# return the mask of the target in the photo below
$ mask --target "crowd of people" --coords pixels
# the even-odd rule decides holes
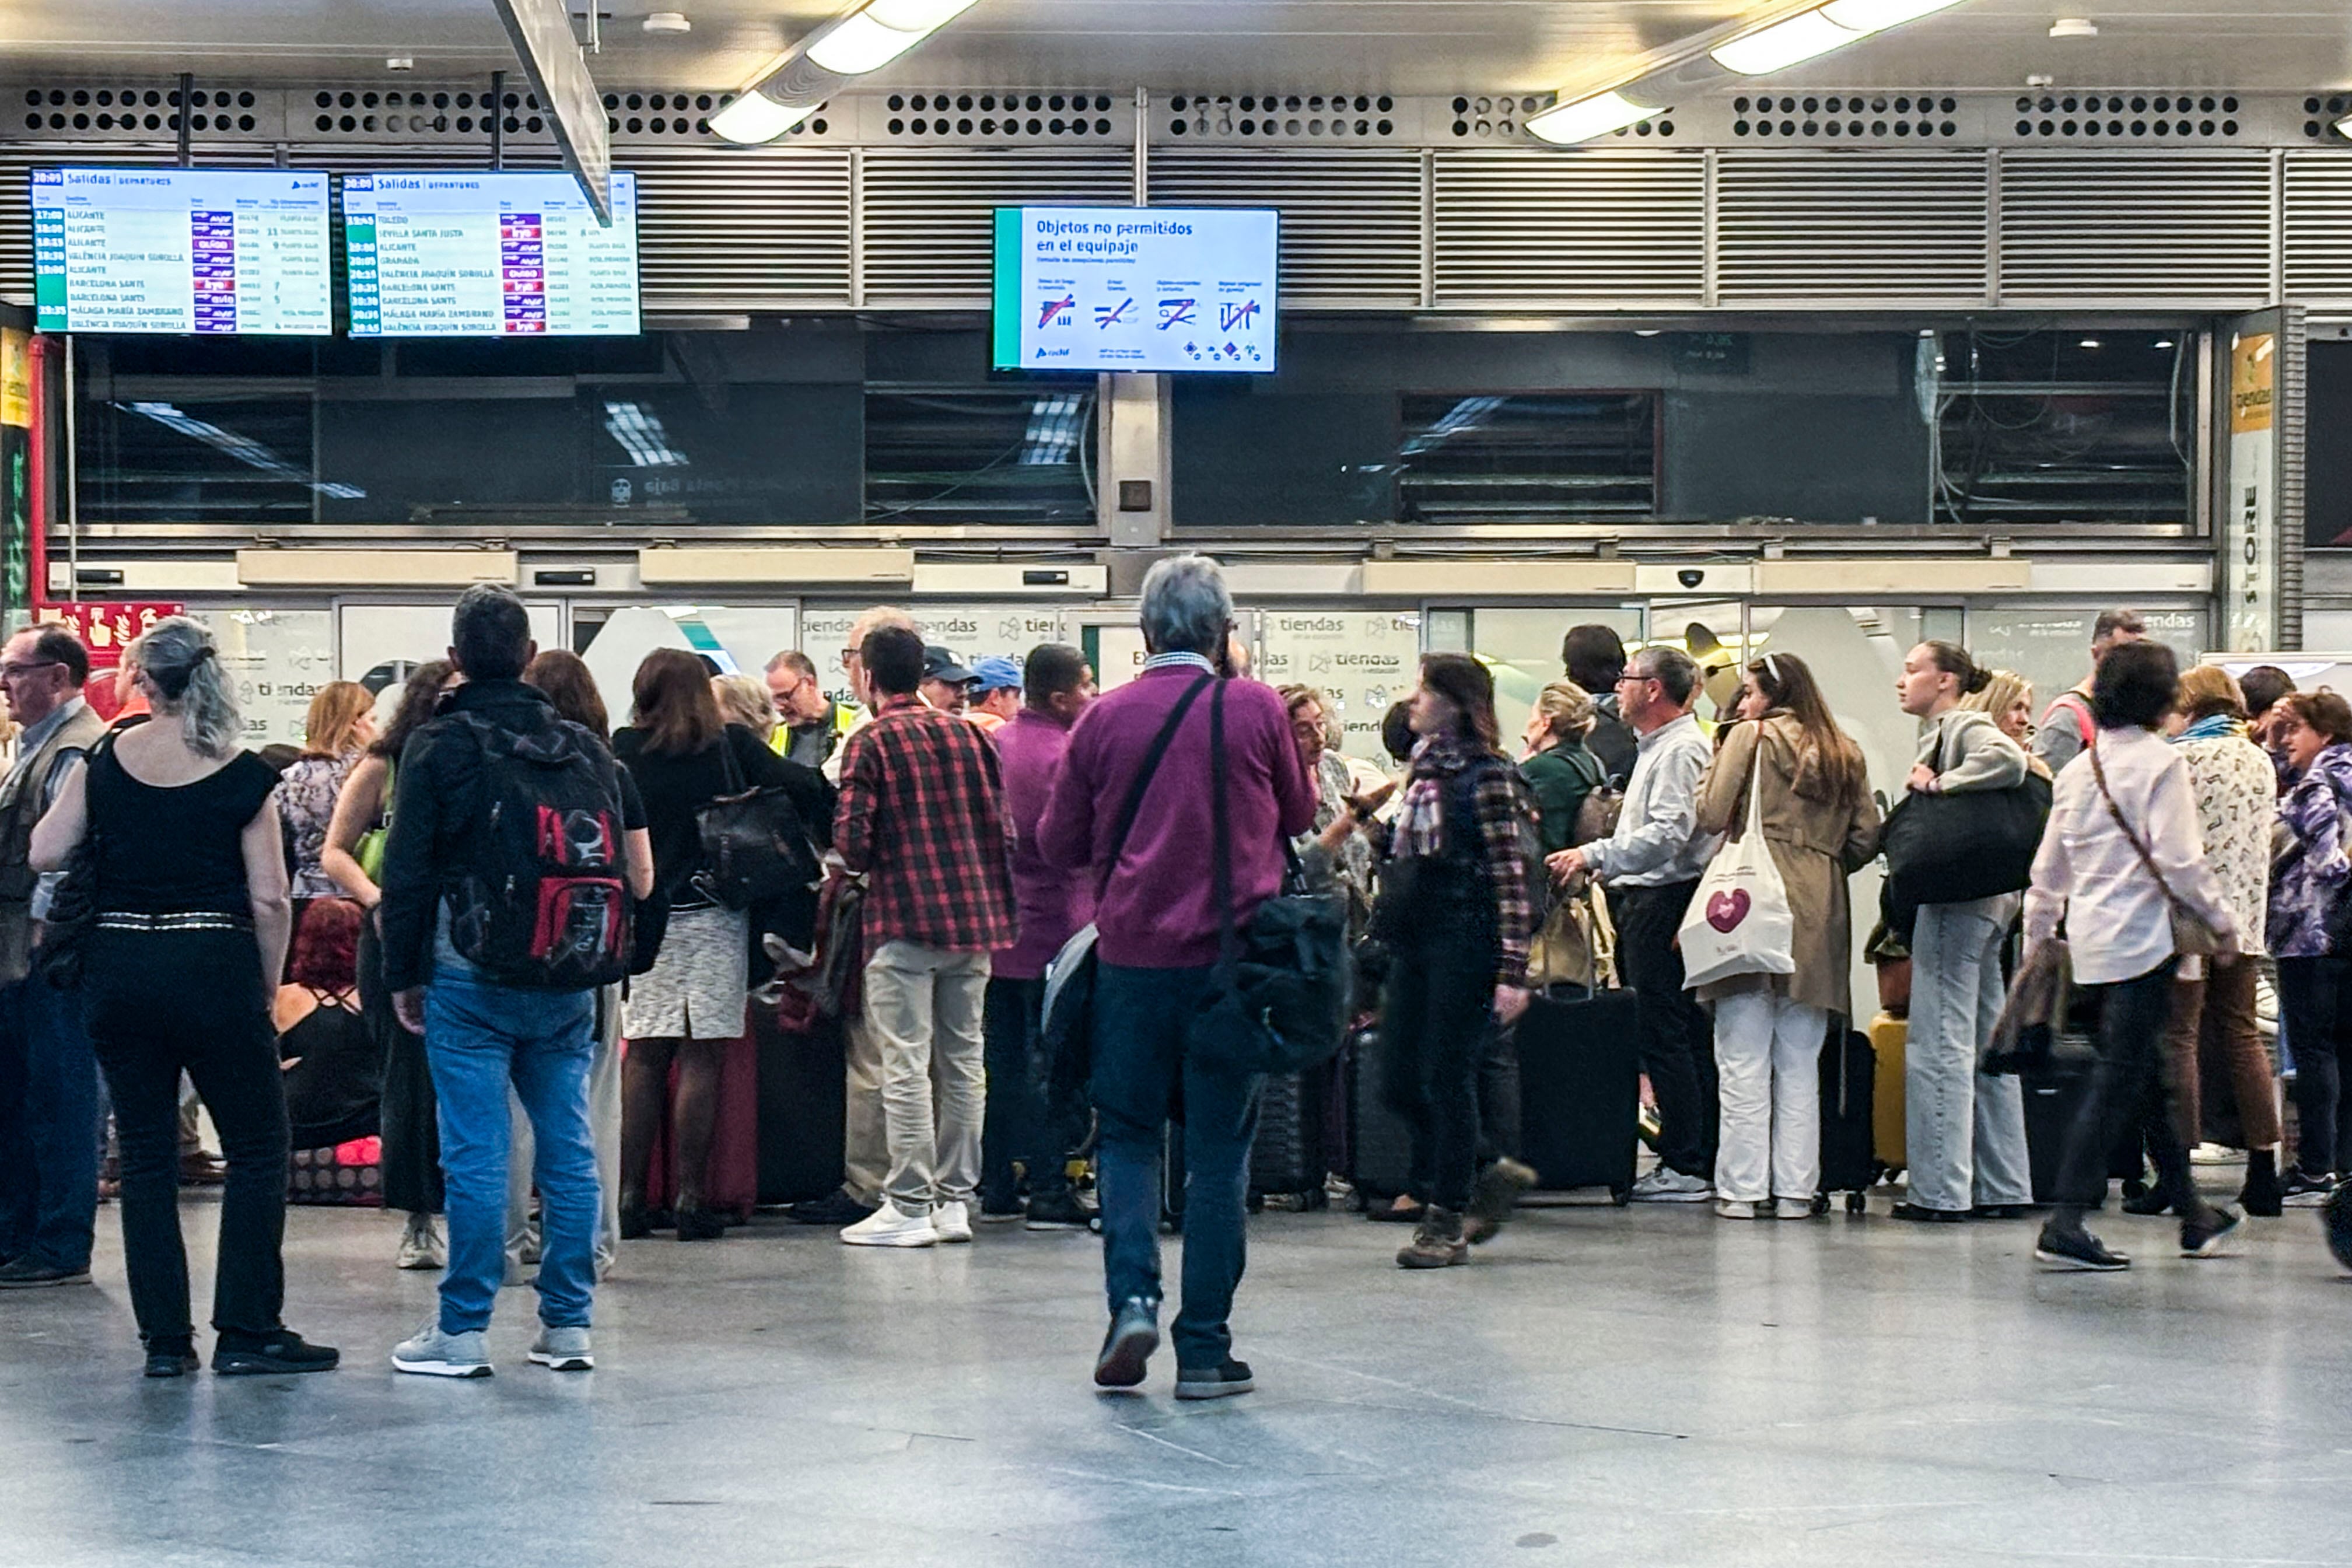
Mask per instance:
[[[642,1237],[717,1241],[758,1202],[743,1142],[755,1005],[843,1032],[843,1184],[790,1212],[862,1247],[964,1245],[989,1221],[1102,1234],[1108,1324],[1094,1381],[1132,1389],[1160,1344],[1161,1225],[1179,1207],[1185,1241],[1174,1342],[1181,1399],[1249,1392],[1229,1324],[1243,1269],[1261,1078],[1199,1041],[1231,990],[1234,936],[1276,895],[1304,891],[1343,910],[1384,1093],[1410,1143],[1409,1177],[1367,1212],[1413,1226],[1396,1262],[1416,1271],[1464,1264],[1538,1178],[1520,1156],[1515,1032],[1575,952],[1580,986],[1630,990],[1654,1164],[1629,1192],[1640,1203],[1708,1203],[1727,1220],[1807,1220],[1823,1212],[1822,1058],[1853,1026],[1855,928],[1909,965],[1901,1220],[1938,1225],[2041,1215],[2037,1256],[2053,1267],[2126,1268],[2085,1223],[2124,1173],[2131,1209],[2177,1214],[2184,1254],[2212,1256],[2242,1220],[2199,1193],[2189,1158],[2216,1086],[2233,1101],[2250,1214],[2322,1201],[2350,1151],[2352,708],[2272,669],[2181,668],[2128,610],[2098,618],[2087,679],[2036,715],[2032,688],[1944,640],[1909,648],[1891,698],[1920,728],[1909,773],[1878,784],[1801,657],[1762,652],[1712,715],[1689,654],[1580,625],[1507,746],[1487,663],[1437,651],[1381,726],[1394,771],[1342,755],[1333,698],[1247,679],[1221,569],[1186,555],[1158,563],[1142,587],[1140,672],[1101,695],[1082,651],[1057,644],[965,663],[891,607],[860,616],[838,657],[855,704],[830,700],[813,659],[785,649],[752,678],[664,648],[643,660],[618,730],[581,659],[534,645],[521,601],[486,584],[457,600],[446,658],[418,665],[387,703],[344,681],[318,693],[305,745],[278,768],[241,749],[232,687],[202,626],[168,618],[128,652],[135,710],[109,727],[82,699],[89,651],[54,626],[10,638],[0,673],[20,733],[0,803],[0,1289],[85,1283],[102,1181],[119,1189],[127,1270],[149,1376],[198,1365],[177,1207],[194,1100],[208,1110],[225,1157],[212,1363],[222,1373],[325,1370],[339,1359],[283,1322],[288,1153],[369,1135],[382,1204],[405,1215],[393,1263],[441,1273],[436,1313],[391,1354],[402,1373],[485,1377],[500,1288],[536,1285],[535,1363],[587,1370],[595,1286]],[[1930,816],[2026,808],[2031,878],[1856,910],[1849,880]],[[2037,1013],[2045,1055],[2013,1049],[2050,975],[2091,1047],[2051,1177],[2037,1194],[2021,1085],[2068,1027]],[[1718,879],[1750,835],[1787,931],[1742,963],[1685,971],[1693,920],[1733,934],[1752,906]],[[2294,1159],[2257,1012],[2267,963],[2294,1069]],[[1083,964],[1090,990],[1082,1062],[1048,1031],[1048,995]]]

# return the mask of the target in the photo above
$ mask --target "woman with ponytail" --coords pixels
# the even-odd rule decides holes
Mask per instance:
[[[2020,894],[2009,893],[1984,899],[1920,906],[1912,932],[1913,984],[1906,1066],[1908,1200],[1895,1206],[1896,1218],[1957,1223],[1971,1216],[2014,1217],[2033,1202],[2019,1079],[1982,1075],[1976,1069],[2004,999],[2000,951],[2020,908]],[[2025,752],[1983,711],[1961,707],[1962,699],[1987,689],[1991,676],[1956,643],[1935,640],[1919,643],[1907,655],[1896,689],[1903,710],[1925,721],[1916,760],[1906,784],[1911,793],[1932,795],[2013,788],[2026,778]]]
[[[289,922],[287,867],[271,768],[238,745],[240,717],[209,631],[176,616],[161,621],[129,651],[152,719],[97,746],[35,830],[31,858],[37,870],[59,870],[87,837],[87,894],[92,913],[81,956],[84,1019],[112,1097],[121,1149],[121,1198],[129,1288],[151,1377],[177,1377],[197,1366],[178,1205],[178,1082],[185,1070],[217,1125],[228,1167],[222,1202],[214,1307],[215,1371],[223,1373],[305,1373],[334,1367],[336,1352],[310,1344],[282,1325],[282,1237],[289,1134],[270,1006],[285,961]]]

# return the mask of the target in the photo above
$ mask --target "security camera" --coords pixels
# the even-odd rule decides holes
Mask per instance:
[[[1686,569],[1677,571],[1677,581],[1684,589],[1696,589],[1702,585],[1706,574],[1702,569]]]

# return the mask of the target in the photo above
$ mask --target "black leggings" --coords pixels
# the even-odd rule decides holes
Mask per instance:
[[[2281,1004],[2295,1073],[2292,1091],[2298,1121],[2297,1165],[2305,1174],[2323,1175],[2338,1170],[2352,1152],[2352,1095],[2345,1092],[2346,1079],[2352,1074],[2352,1007],[2346,1007],[2347,960],[2338,955],[2279,958],[2276,962]]]
[[[1386,1098],[1412,1129],[1412,1193],[1442,1209],[1459,1212],[1467,1206],[1480,1153],[1479,1074],[1483,1051],[1487,1043],[1496,964],[1492,946],[1473,933],[1439,929],[1412,947],[1398,949],[1386,983],[1381,1027]]]
[[[2163,1052],[2176,959],[2168,957],[2157,968],[2128,980],[2090,988],[2098,995],[2100,1007],[2096,1064],[2069,1133],[2058,1173],[2054,1196],[2060,1208],[2073,1212],[2097,1205],[2105,1196],[2109,1152],[2140,1123],[2152,1096],[2159,1105],[2166,1092]],[[2195,1203],[2187,1154],[2169,1113],[2147,1118],[2147,1134],[2159,1178],[2186,1203]]]
[[[121,1155],[121,1210],[131,1303],[142,1341],[154,1350],[185,1349],[192,1335],[189,1276],[179,1219],[179,1081],[184,1069],[218,1128],[227,1171],[222,1203],[212,1326],[224,1334],[267,1335],[279,1327],[284,1291],[281,1249],[289,1160],[289,1132],[275,1034],[263,997],[258,951],[250,932],[202,931],[137,932],[98,931],[90,937],[83,1001],[88,1029],[112,1097]]]

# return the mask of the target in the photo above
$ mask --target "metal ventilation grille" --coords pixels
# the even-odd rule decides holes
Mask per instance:
[[[861,216],[860,303],[985,304],[990,290],[992,209],[1027,205],[1131,205],[1134,165],[1130,154],[1112,149],[1062,148],[1048,152],[1023,150],[876,150],[865,155],[857,200]]]
[[[1987,280],[1987,163],[1981,152],[1915,154],[1832,153],[1775,155],[1726,152],[1717,166],[1717,300],[1804,301],[1984,297]]]
[[[847,303],[850,285],[849,156],[844,150],[811,147],[746,151],[721,157],[689,148],[633,149],[625,163],[638,178],[641,288],[648,307],[744,310],[783,304]]]
[[[2155,299],[2263,303],[2271,293],[2271,158],[2263,152],[2164,156],[2005,153],[2000,164],[2000,259],[2002,302],[2046,299]]]
[[[1279,207],[1281,214],[1281,292],[1286,302],[1412,308],[1421,300],[1423,235],[1421,157],[1416,152],[1365,149],[1342,153],[1265,149],[1244,153],[1181,152],[1158,153],[1150,167],[1150,195],[1154,205]]]
[[[1440,306],[1489,304],[1505,307],[1621,301],[1696,303],[1704,284],[1705,173],[1700,155],[1440,151],[1434,153],[1435,303]]]
[[[2285,156],[2284,245],[2284,290],[2289,298],[2337,300],[2352,298],[2352,165],[2337,155],[2288,153]]]

